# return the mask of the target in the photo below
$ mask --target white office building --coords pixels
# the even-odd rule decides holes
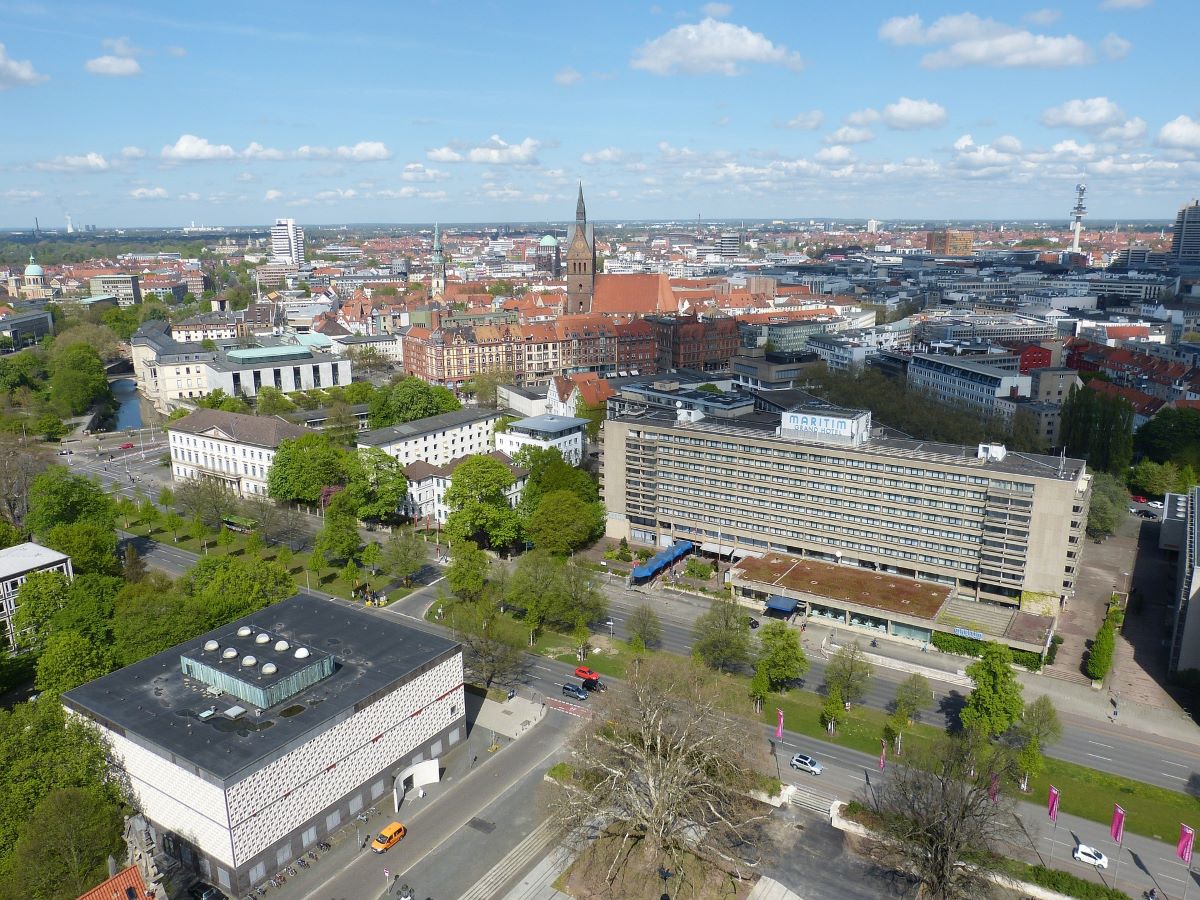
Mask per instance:
[[[167,425],[173,480],[179,482],[203,479],[216,479],[240,496],[264,496],[268,494],[267,481],[274,454],[283,440],[300,437],[310,433],[308,429],[276,417],[248,415],[201,408]]]
[[[358,448],[374,447],[381,450],[393,457],[404,466],[417,462],[427,463],[431,466],[443,466],[461,457],[490,452],[493,448],[493,430],[502,415],[494,410],[463,409],[383,428],[360,433],[357,437]]]
[[[926,393],[945,403],[960,405],[988,414],[1004,414],[1007,408],[996,405],[997,398],[1029,397],[1031,387],[1030,376],[965,359],[938,354],[914,354],[908,367],[907,378],[909,386]]]
[[[272,261],[299,267],[305,265],[305,238],[303,228],[296,223],[294,219],[276,219],[271,229],[270,241]]]
[[[70,556],[32,542],[27,542],[0,550],[0,637],[9,651],[16,646],[16,633],[13,622],[18,604],[17,597],[20,586],[24,583],[30,574],[46,571],[59,571],[69,580],[74,578]]]
[[[568,464],[578,466],[582,463],[589,419],[546,414],[512,422],[495,436],[496,449],[512,457],[525,447],[554,448],[558,449]]]

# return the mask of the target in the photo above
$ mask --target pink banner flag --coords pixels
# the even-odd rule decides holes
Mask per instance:
[[[994,772],[991,776],[988,792],[989,797],[993,803],[998,802],[999,788],[999,775]]]
[[[777,717],[776,740],[781,740],[783,735],[784,725],[784,714],[782,709],[777,708]]]
[[[881,739],[881,751],[879,759],[879,768],[881,771],[885,769],[886,761],[886,740]]]
[[[1181,823],[1181,829],[1179,841],[1177,847],[1177,857],[1190,866],[1195,834],[1194,829]]]
[[[1048,805],[1048,813],[1050,820],[1056,823],[1059,809],[1059,790],[1055,787],[1051,785],[1049,788]]]
[[[1111,838],[1119,844],[1123,842],[1123,834],[1126,814],[1124,809],[1118,804],[1114,804],[1114,808],[1110,831]]]

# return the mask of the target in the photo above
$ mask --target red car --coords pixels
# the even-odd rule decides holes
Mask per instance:
[[[581,665],[575,669],[575,676],[582,680],[587,681],[599,679],[599,674],[589,668],[589,667]]]
[[[1147,497],[1137,495],[1133,495],[1130,499],[1134,502],[1141,503],[1147,503]]]
[[[123,450],[127,450],[134,449],[135,445],[131,442],[127,442],[120,445],[119,449]]]

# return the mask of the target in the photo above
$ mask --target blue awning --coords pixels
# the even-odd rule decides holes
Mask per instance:
[[[632,570],[631,577],[639,579],[652,577],[662,569],[674,562],[694,548],[693,542],[687,541],[680,541],[664,549],[641,565]]]
[[[787,614],[794,612],[798,605],[798,601],[794,599],[778,595],[770,595],[766,603],[766,608],[772,610]]]

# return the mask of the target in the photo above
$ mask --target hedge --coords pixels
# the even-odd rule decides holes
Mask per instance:
[[[1124,892],[1104,885],[1091,882],[1066,871],[1047,868],[1041,865],[1033,865],[1006,858],[993,861],[993,867],[1015,879],[1034,884],[1080,900],[1128,900],[1128,895]]]
[[[975,639],[942,632],[933,632],[932,642],[934,647],[944,652],[975,657],[980,657],[987,642]],[[1030,671],[1040,671],[1043,663],[1039,654],[1028,651],[1012,649],[1013,662]]]
[[[1064,643],[1064,639],[1061,635],[1055,634],[1052,638],[1049,648],[1046,655],[1046,665],[1052,665],[1056,661],[1057,653],[1060,646]]]
[[[1101,626],[1092,643],[1085,667],[1085,673],[1094,681],[1103,681],[1111,668],[1115,647],[1115,632],[1111,623],[1106,620]]]

